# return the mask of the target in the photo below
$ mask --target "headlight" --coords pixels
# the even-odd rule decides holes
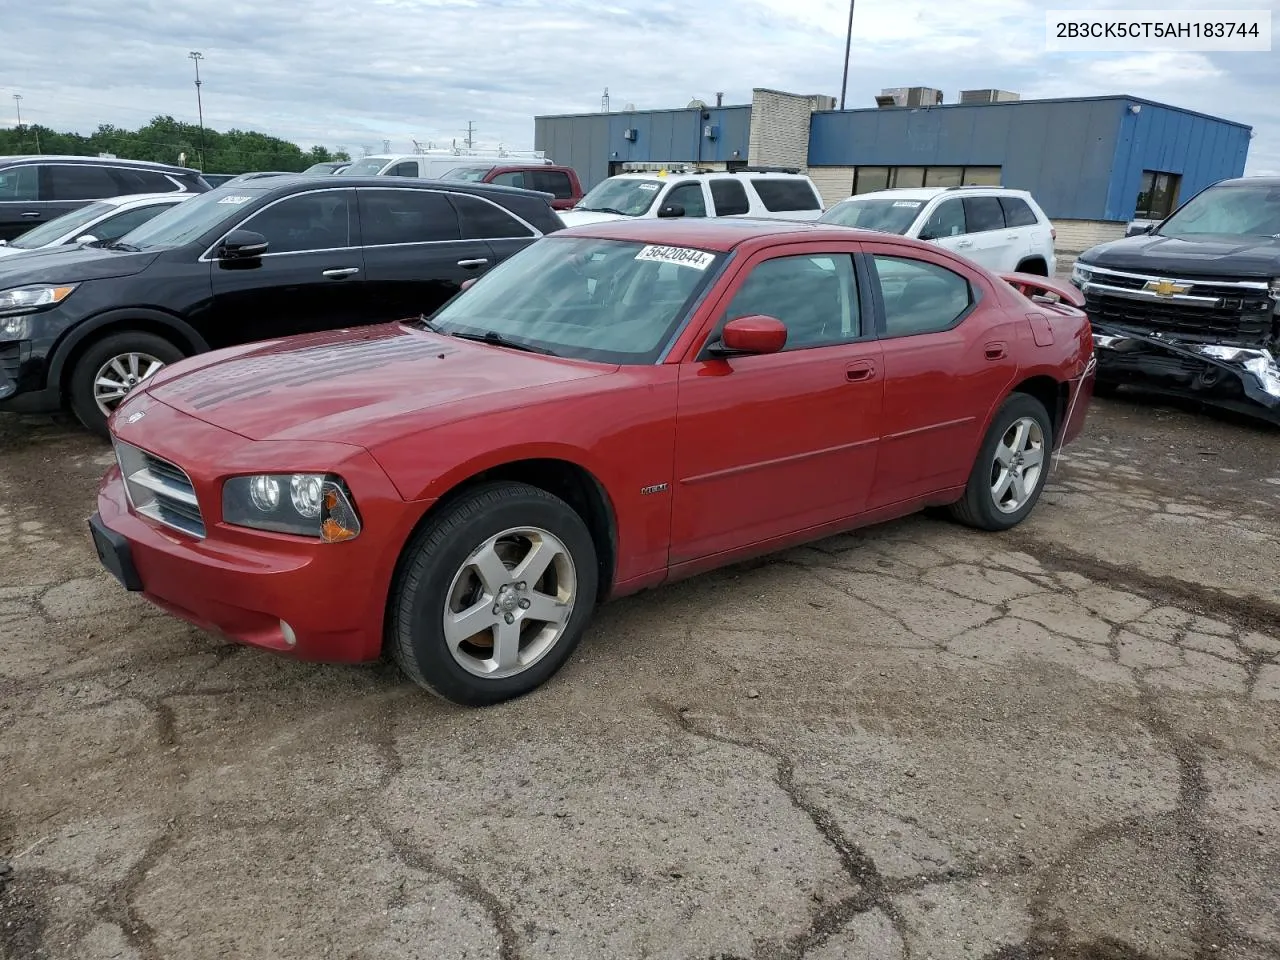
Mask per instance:
[[[67,285],[33,285],[0,291],[0,317],[32,312],[60,303],[77,287],[74,283]]]
[[[1269,291],[1270,295],[1275,302],[1274,312],[1280,316],[1280,278],[1272,279],[1269,285]]]
[[[235,477],[226,481],[223,490],[223,521],[232,525],[315,538],[325,542],[341,542],[353,539],[361,532],[361,522],[344,483],[338,476],[320,474],[276,474]]]
[[[0,317],[0,341],[7,341],[24,340],[29,336],[29,322],[25,316],[4,318]]]
[[[1070,279],[1072,283],[1080,288],[1092,278],[1092,270],[1089,266],[1081,264],[1077,262],[1073,266]]]

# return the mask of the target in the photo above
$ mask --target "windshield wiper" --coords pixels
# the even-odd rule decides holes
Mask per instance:
[[[454,332],[449,334],[460,339],[486,343],[518,350],[550,356],[558,356],[555,352],[545,348],[517,341],[512,340],[493,330],[489,330],[479,333],[470,333]]]
[[[590,212],[601,212],[623,216],[628,216],[629,214],[622,210],[610,207],[583,207],[579,206],[574,209]]]
[[[105,249],[116,250],[127,252],[142,252],[139,247],[116,240],[102,244],[101,247]]]

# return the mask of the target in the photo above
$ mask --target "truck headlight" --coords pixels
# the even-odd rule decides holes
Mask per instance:
[[[263,474],[230,478],[223,486],[223,521],[231,525],[314,538],[331,543],[354,539],[361,532],[361,522],[345,483],[338,476],[325,474]]]
[[[60,303],[75,290],[76,284],[58,285],[43,284],[19,287],[0,291],[0,317],[29,313]]]
[[[1079,288],[1083,288],[1084,284],[1088,282],[1092,276],[1092,270],[1089,266],[1081,264],[1077,262],[1073,266],[1070,278],[1071,283]]]

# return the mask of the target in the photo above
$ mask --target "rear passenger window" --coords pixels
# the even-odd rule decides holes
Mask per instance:
[[[746,214],[749,210],[749,202],[744,188],[739,181],[728,179],[711,179],[710,184],[715,211],[717,216],[726,216]]]
[[[562,171],[531,171],[526,174],[526,183],[532,180],[531,189],[550,193],[557,199],[571,199],[574,195],[572,183],[568,175]]]
[[[387,175],[391,176],[408,177],[418,177],[419,173],[417,161],[407,161],[399,164],[389,170]]]
[[[1002,197],[998,199],[1004,213],[1005,222],[1008,227],[1034,226],[1039,222],[1036,216],[1029,206],[1023,199],[1016,197]]]
[[[909,258],[874,256],[874,263],[883,302],[887,337],[897,337],[940,332],[951,328],[967,313],[973,301],[971,289],[966,279],[950,270],[931,263]]]
[[[807,181],[800,179],[772,179],[761,178],[750,180],[766,209],[771,212],[807,210],[821,210],[821,205],[819,199]]]
[[[454,193],[450,196],[461,223],[463,239],[504,239],[529,237],[534,235],[532,230],[517,220],[508,212],[492,202],[474,196]]]
[[[363,246],[373,246],[458,240],[461,236],[457,214],[443,192],[404,188],[400,189],[360,189],[360,215]]]
[[[519,170],[512,172],[505,172],[494,176],[489,182],[499,185],[521,188],[525,188],[525,174]]]
[[[121,191],[105,167],[89,165],[67,165],[51,165],[47,168],[49,173],[51,196],[47,198],[56,201],[74,201],[102,199],[118,196]]]
[[[176,192],[178,188],[173,181],[163,174],[154,171],[123,168],[107,168],[109,176],[116,182],[119,195],[126,195],[152,193],[169,193]]]
[[[969,233],[974,233],[1002,229],[1006,226],[1003,212],[998,197],[966,197],[963,201],[966,221]]]

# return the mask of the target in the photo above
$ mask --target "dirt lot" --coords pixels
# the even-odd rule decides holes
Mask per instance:
[[[108,448],[50,420],[0,418],[0,954],[7,958],[729,958],[1251,960],[1280,956],[1280,432],[1126,398],[1095,403],[1086,435],[1063,462],[1033,520],[1007,536],[980,535],[924,516],[837,538],[606,607],[577,656],[555,681],[529,699],[481,712],[452,708],[421,694],[390,669],[310,666],[220,643],[129,598],[96,565],[84,523]]]

